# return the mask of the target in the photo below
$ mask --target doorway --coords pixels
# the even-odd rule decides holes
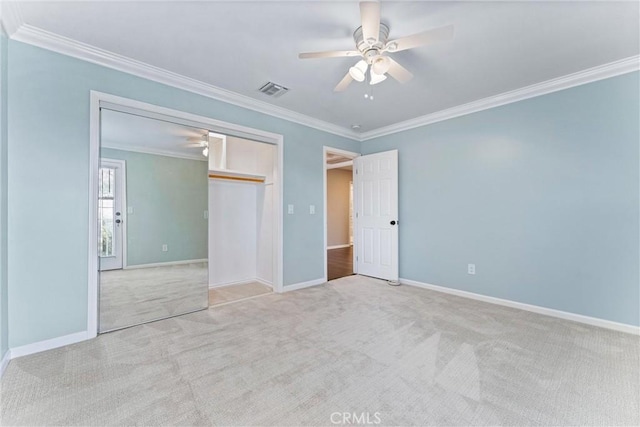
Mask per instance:
[[[354,153],[329,147],[325,147],[323,152],[324,162],[325,240],[325,276],[328,281],[351,275],[356,272],[354,266],[355,253],[354,248],[357,242],[354,236],[354,210],[353,159],[360,155]]]

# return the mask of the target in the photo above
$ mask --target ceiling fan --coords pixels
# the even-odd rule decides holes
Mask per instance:
[[[387,74],[401,83],[405,83],[413,78],[413,74],[386,54],[402,51],[441,41],[452,40],[455,26],[451,25],[433,29],[398,39],[389,41],[389,27],[380,22],[380,3],[376,1],[361,1],[359,5],[362,25],[356,29],[353,35],[357,50],[299,53],[299,59],[343,57],[362,57],[359,61],[351,67],[345,76],[333,90],[337,92],[344,91],[354,79],[359,82],[365,81],[368,77],[369,84],[374,85],[383,81],[387,78]]]

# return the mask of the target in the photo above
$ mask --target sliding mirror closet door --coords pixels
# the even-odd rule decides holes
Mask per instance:
[[[99,332],[105,332],[203,309],[208,307],[208,172],[207,153],[208,131],[125,113],[101,109],[101,144],[99,178],[99,223],[98,228],[100,265],[99,280]]]

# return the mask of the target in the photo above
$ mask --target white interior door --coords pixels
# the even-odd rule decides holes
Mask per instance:
[[[124,161],[101,159],[99,172],[98,225],[98,248],[100,271],[123,268],[123,256],[124,202]]]
[[[398,281],[398,169],[397,150],[361,156],[355,159],[356,211],[356,261],[358,274],[394,281]]]

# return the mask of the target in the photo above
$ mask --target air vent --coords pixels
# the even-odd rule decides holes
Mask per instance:
[[[281,85],[272,82],[268,82],[268,83],[261,87],[259,91],[268,96],[273,97],[279,97],[286,93],[289,89]]]

